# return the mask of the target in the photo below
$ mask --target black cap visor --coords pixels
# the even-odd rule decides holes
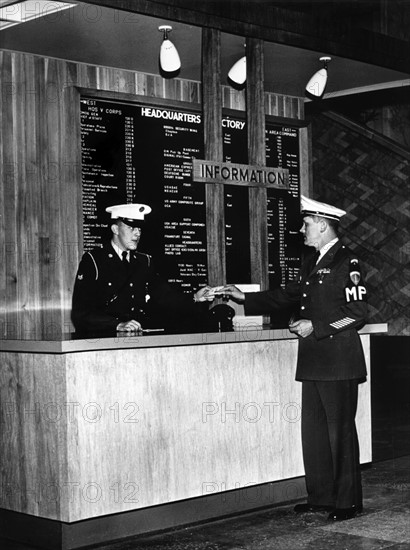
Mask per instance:
[[[142,228],[144,224],[144,220],[139,220],[128,218],[123,218],[121,217],[116,219],[119,221],[120,221],[129,226],[135,228],[137,227]]]

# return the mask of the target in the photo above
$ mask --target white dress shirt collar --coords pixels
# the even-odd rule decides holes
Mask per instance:
[[[111,242],[112,246],[119,257],[122,261],[122,254],[124,251],[114,243],[113,239]],[[129,251],[127,251],[127,258],[128,262],[130,258],[129,255]]]
[[[333,246],[339,241],[338,237],[336,237],[321,248],[319,252],[319,256],[316,263],[317,264],[329,250],[332,246]]]

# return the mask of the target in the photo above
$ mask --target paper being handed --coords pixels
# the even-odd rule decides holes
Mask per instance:
[[[224,287],[223,284],[222,286],[210,287],[207,291],[206,295],[207,297],[216,296],[221,296],[225,293],[223,291]]]

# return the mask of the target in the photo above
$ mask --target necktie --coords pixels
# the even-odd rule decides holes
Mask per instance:
[[[122,254],[122,262],[126,269],[128,269],[129,265],[129,262],[127,258],[128,253],[127,251],[123,251]]]
[[[311,257],[311,259],[308,264],[308,266],[309,272],[313,270],[318,262],[319,256],[320,255],[318,251]]]

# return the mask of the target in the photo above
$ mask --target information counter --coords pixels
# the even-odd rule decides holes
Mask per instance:
[[[302,498],[305,494],[300,436],[301,384],[294,380],[298,341],[289,331],[250,326],[231,332],[196,334],[165,334],[160,332],[114,338],[77,339],[69,338],[58,341],[1,341],[1,469],[0,518],[2,534],[47,548],[74,548],[141,533],[194,522]],[[362,464],[371,462],[370,359],[370,334],[387,331],[387,325],[367,325],[361,332],[368,372],[367,382],[360,385],[357,419]]]

